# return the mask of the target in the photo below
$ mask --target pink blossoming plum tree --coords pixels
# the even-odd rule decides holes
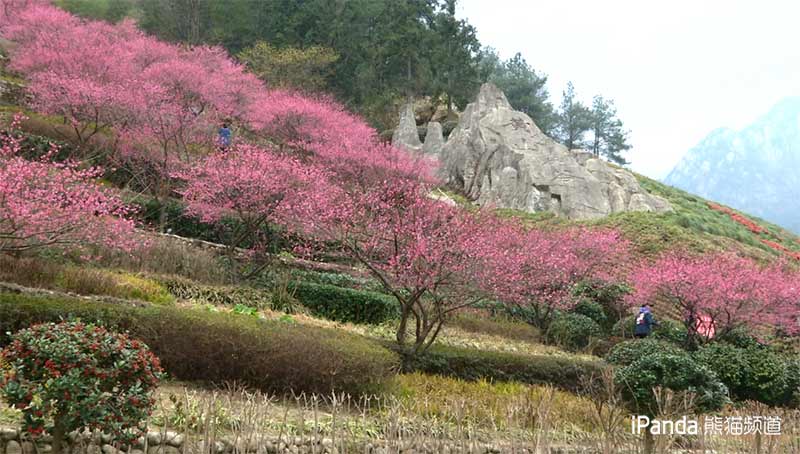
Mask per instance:
[[[314,206],[313,197],[326,196],[326,179],[324,173],[291,157],[276,154],[254,146],[241,144],[232,150],[213,154],[179,175],[187,184],[182,191],[183,199],[187,204],[187,213],[195,216],[207,223],[218,223],[227,217],[238,221],[227,245],[229,257],[234,258],[237,248],[252,244],[252,253],[266,250],[271,243],[270,230],[274,225],[284,225],[292,219],[313,215],[305,210],[307,206]],[[251,274],[260,271],[262,266],[251,270]]]
[[[730,254],[718,254],[696,257],[685,254],[671,253],[651,263],[644,264],[632,273],[631,281],[636,291],[629,296],[628,301],[633,305],[661,300],[674,305],[681,310],[689,336],[689,343],[693,345],[706,339],[699,331],[708,329],[709,322],[718,337],[737,327],[744,327],[755,331],[779,327],[789,332],[797,332],[799,291],[797,275],[779,263],[763,267],[748,259]],[[704,320],[706,324],[699,324],[697,320]]]
[[[509,259],[511,266],[505,269],[506,291],[499,298],[529,310],[532,324],[542,329],[546,329],[557,312],[571,309],[578,301],[571,296],[573,288],[577,283],[590,279],[595,279],[611,281],[619,278],[614,271],[615,265],[627,259],[629,252],[628,243],[614,230],[594,230],[577,228],[551,231],[533,229],[519,233]]]
[[[19,155],[24,152],[20,139],[15,133],[6,131],[0,138],[0,253],[18,253],[42,247],[77,246],[96,244],[130,250],[138,243],[133,221],[129,220],[130,210],[108,190],[94,183],[102,170],[95,168],[82,168],[75,162],[52,163],[47,155],[36,161],[29,161]],[[53,148],[51,155],[56,153],[57,149]]]
[[[396,335],[397,342],[413,355],[423,352],[434,342],[442,326],[453,312],[481,301],[495,293],[495,271],[502,263],[503,251],[497,248],[503,237],[497,220],[485,213],[474,214],[429,198],[425,187],[413,182],[397,179],[388,181],[359,196],[351,196],[345,201],[330,203],[311,226],[319,239],[340,243],[343,252],[364,266],[381,284],[386,292],[394,296],[400,307],[400,319]],[[408,346],[409,329],[414,337]]]

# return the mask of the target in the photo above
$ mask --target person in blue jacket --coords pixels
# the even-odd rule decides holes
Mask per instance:
[[[650,334],[654,325],[658,325],[651,311],[649,304],[643,304],[640,308],[639,312],[635,320],[634,336],[638,338],[645,338]]]
[[[218,143],[221,149],[225,150],[230,146],[231,140],[232,132],[227,123],[223,123],[221,127],[218,132]]]

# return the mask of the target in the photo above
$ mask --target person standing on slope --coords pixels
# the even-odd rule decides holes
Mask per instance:
[[[221,150],[223,151],[227,150],[231,143],[232,132],[227,123],[222,123],[222,125],[218,132],[218,144]]]
[[[645,338],[651,333],[653,325],[657,325],[649,305],[645,303],[641,306],[638,314],[635,320],[634,336],[637,338]]]

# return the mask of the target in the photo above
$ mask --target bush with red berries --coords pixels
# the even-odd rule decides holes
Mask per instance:
[[[98,430],[124,441],[140,435],[143,429],[143,421],[150,415],[154,402],[152,394],[162,373],[159,361],[145,344],[124,334],[111,332],[101,326],[79,322],[70,322],[39,324],[19,331],[12,336],[12,341],[0,354],[0,395],[5,402],[22,411],[24,427],[33,437],[47,431],[52,434],[54,452],[59,452],[68,433],[79,429]]]

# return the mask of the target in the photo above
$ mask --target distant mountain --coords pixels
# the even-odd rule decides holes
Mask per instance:
[[[739,131],[723,128],[714,131],[688,152],[666,178],[666,183],[763,218],[800,234],[800,96],[782,100],[766,114],[749,126]]]

